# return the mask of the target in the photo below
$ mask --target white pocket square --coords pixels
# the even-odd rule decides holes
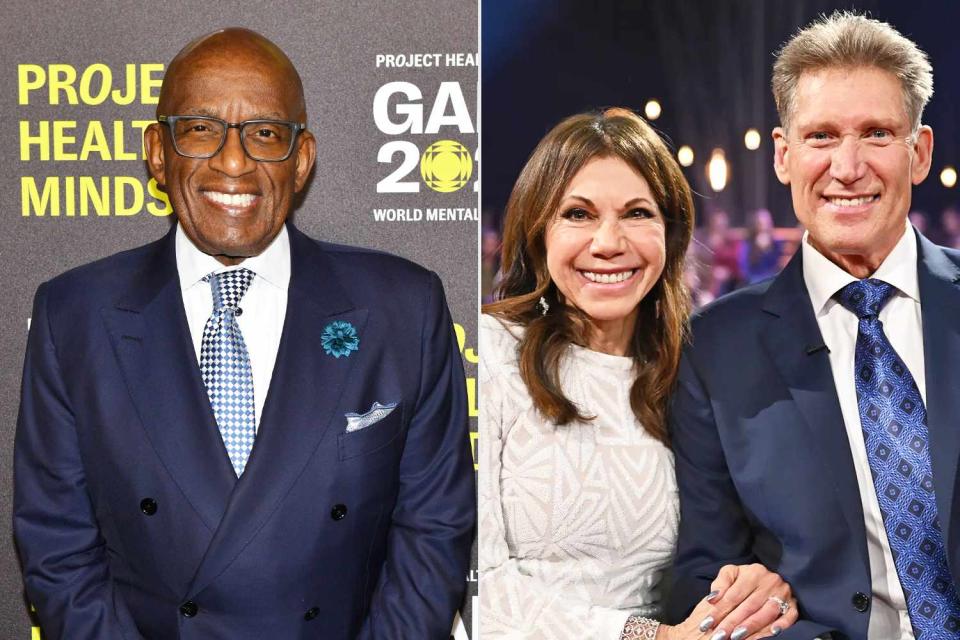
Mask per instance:
[[[344,414],[347,421],[346,432],[349,433],[363,429],[383,419],[391,413],[396,407],[398,403],[382,404],[378,402],[374,402],[369,411],[363,414],[359,414],[351,412]]]

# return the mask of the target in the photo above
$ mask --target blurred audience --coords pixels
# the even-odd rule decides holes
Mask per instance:
[[[741,279],[739,256],[739,239],[731,231],[728,213],[724,210],[716,209],[708,212],[706,219],[707,223],[705,227],[696,231],[695,241],[692,245],[693,252],[692,259],[697,263],[699,285],[706,295],[702,298],[712,300],[739,287]]]
[[[925,212],[918,210],[913,210],[908,214],[908,218],[911,224],[922,234],[935,242],[939,242],[939,238],[935,237],[936,235],[931,236],[931,230],[928,216]]]
[[[759,209],[754,212],[748,226],[746,241],[739,247],[739,266],[742,279],[740,285],[752,284],[774,276],[779,272],[783,248],[783,243],[774,238],[774,226],[770,211],[766,209]]]
[[[481,303],[485,304],[493,301],[492,292],[498,281],[497,277],[500,263],[500,249],[501,241],[499,232],[495,229],[483,226],[481,233]]]
[[[940,224],[942,232],[942,238],[940,238],[940,244],[953,248],[960,248],[960,211],[953,206],[944,210],[941,215]]]

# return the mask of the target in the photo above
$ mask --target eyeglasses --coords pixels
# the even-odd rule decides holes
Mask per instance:
[[[228,129],[235,128],[239,130],[241,146],[252,160],[268,162],[279,162],[288,159],[292,152],[297,136],[306,129],[306,124],[286,121],[263,119],[249,120],[237,123],[229,123],[219,118],[189,115],[158,116],[158,121],[167,125],[171,132],[175,150],[181,156],[198,159],[211,158],[220,152],[225,142]]]
[[[910,147],[914,142],[914,135],[898,136],[885,129],[872,129],[862,134],[848,133],[843,135],[824,132],[814,132],[795,142],[806,148],[818,151],[833,151],[839,148],[847,136],[853,137],[859,148],[870,150],[880,150],[896,145]]]

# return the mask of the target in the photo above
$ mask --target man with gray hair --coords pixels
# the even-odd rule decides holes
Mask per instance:
[[[773,130],[775,175],[790,188],[796,216],[806,229],[800,250],[779,276],[716,301],[692,319],[693,337],[682,362],[671,418],[682,515],[671,615],[681,617],[707,592],[710,579],[722,565],[760,562],[790,583],[800,606],[800,619],[783,638],[960,638],[960,607],[956,587],[960,573],[960,529],[951,527],[960,510],[960,491],[956,491],[960,438],[955,416],[960,415],[960,322],[960,253],[935,246],[908,224],[912,189],[930,173],[933,131],[920,123],[923,109],[933,92],[931,67],[924,52],[886,23],[840,11],[801,30],[778,53],[771,82],[782,126]],[[720,628],[711,637],[741,640],[744,630]],[[770,605],[785,610],[787,605],[771,599]],[[759,636],[778,634],[776,625]]]

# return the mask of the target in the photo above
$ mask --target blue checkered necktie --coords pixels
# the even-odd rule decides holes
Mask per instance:
[[[207,275],[203,280],[210,283],[213,300],[213,311],[204,328],[201,347],[200,364],[203,381],[230,460],[238,477],[243,473],[255,436],[254,386],[249,355],[236,317],[242,312],[237,306],[252,282],[254,273],[246,268],[235,270]]]
[[[925,406],[913,377],[886,337],[878,315],[895,290],[891,285],[878,279],[864,279],[847,285],[837,293],[838,301],[860,319],[855,351],[855,381],[859,410],[867,454],[886,531],[897,571],[906,599],[909,616],[917,640],[960,637],[960,605],[947,564],[939,522],[931,466]]]

